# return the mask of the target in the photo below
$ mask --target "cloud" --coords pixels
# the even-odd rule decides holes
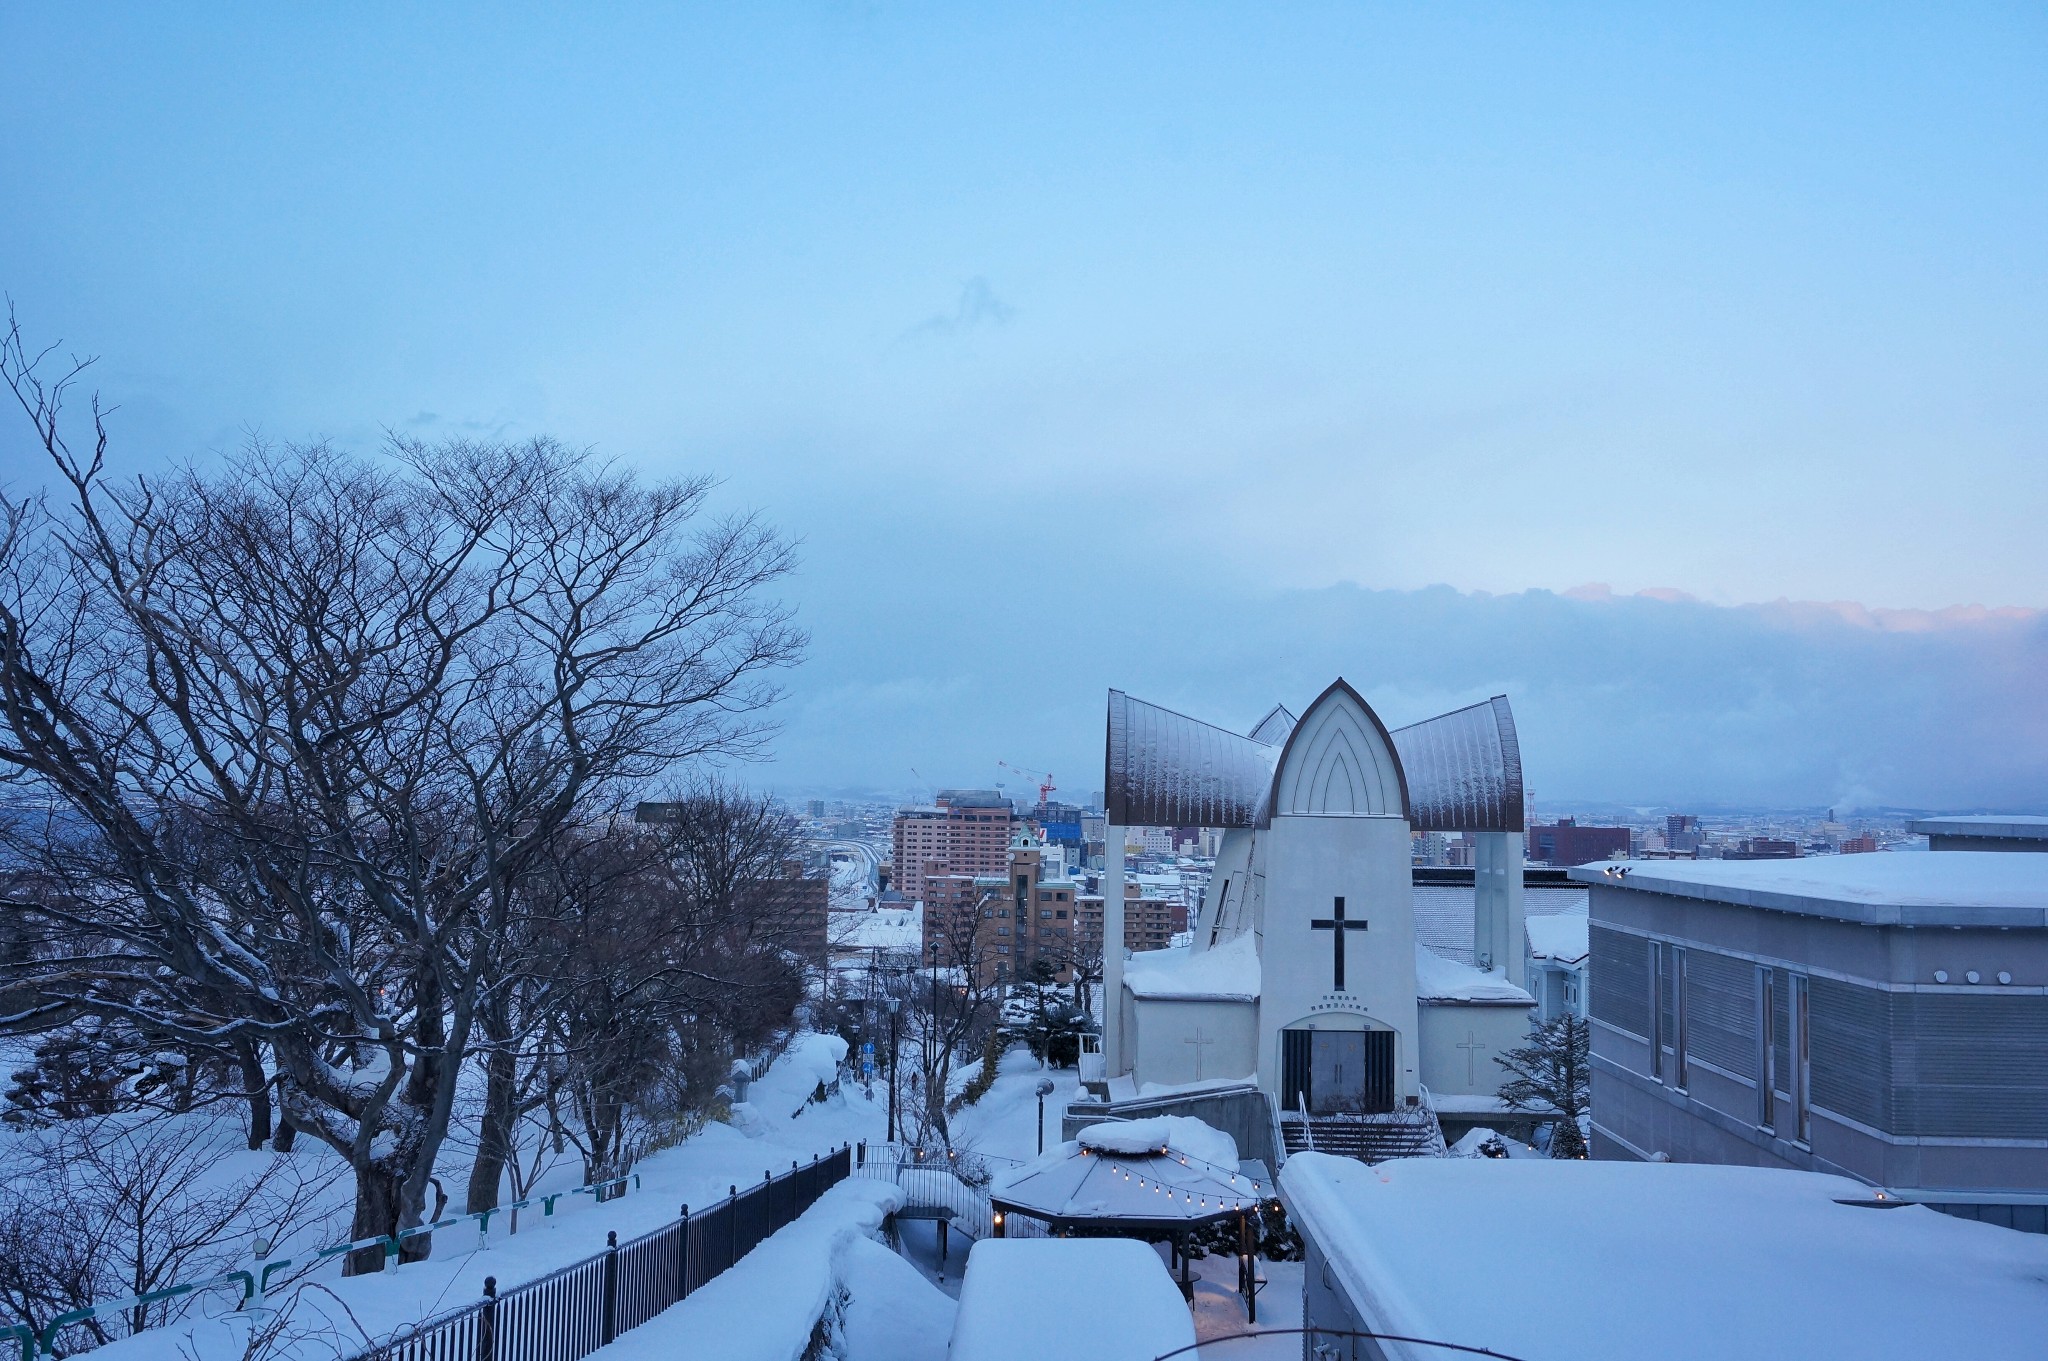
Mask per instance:
[[[2048,810],[2048,613],[2031,609],[1902,611],[1792,600],[1725,608],[1666,592],[1631,596],[1376,590],[1341,586],[1184,600],[1170,627],[1136,628],[1113,609],[1093,608],[1089,623],[1017,651],[991,621],[985,645],[946,648],[941,678],[927,672],[916,649],[823,650],[797,680],[777,781],[894,789],[912,765],[938,783],[990,780],[997,758],[1057,772],[1070,796],[1099,787],[1104,693],[1110,685],[1241,731],[1277,700],[1299,708],[1341,673],[1395,726],[1503,692],[1513,701],[1536,805],[1603,802],[1688,807],[1877,807]],[[851,723],[847,694],[915,696],[915,714],[869,703]]]
[[[906,340],[928,337],[951,337],[986,326],[997,327],[1006,325],[1016,316],[1016,309],[997,297],[984,276],[975,276],[964,283],[952,312],[934,314],[910,328],[903,335]]]

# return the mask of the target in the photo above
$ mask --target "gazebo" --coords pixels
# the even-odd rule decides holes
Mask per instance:
[[[1193,1297],[1188,1238],[1197,1229],[1232,1221],[1237,1228],[1239,1287],[1250,1321],[1256,1322],[1256,1294],[1261,1283],[1255,1275],[1251,1223],[1262,1199],[1275,1195],[1272,1178],[1262,1162],[1239,1160],[1234,1139],[1197,1119],[1173,1115],[1140,1120],[1102,1123],[1083,1128],[1076,1139],[994,1180],[990,1192],[997,1236],[1004,1236],[1007,1217],[1013,1213],[1044,1221],[1055,1235],[1120,1236],[1170,1244],[1178,1258],[1183,1296]]]

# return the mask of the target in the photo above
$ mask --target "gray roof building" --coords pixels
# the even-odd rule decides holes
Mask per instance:
[[[1949,854],[1886,853],[1776,861],[1657,861],[1584,866],[1571,875],[1589,887],[1589,1014],[1593,1024],[1593,1155],[1775,1166],[1845,1174],[1909,1200],[2009,1226],[2048,1232],[2048,857],[1963,851]]]

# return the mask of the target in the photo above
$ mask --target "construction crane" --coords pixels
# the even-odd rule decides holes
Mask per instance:
[[[998,760],[997,765],[1001,768],[1009,770],[1030,779],[1038,780],[1039,805],[1042,806],[1050,802],[1049,795],[1057,789],[1053,774],[1016,766],[1006,761]]]

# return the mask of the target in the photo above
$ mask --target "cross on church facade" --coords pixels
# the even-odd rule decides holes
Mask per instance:
[[[1206,1037],[1198,1024],[1192,1037],[1185,1039],[1184,1043],[1195,1047],[1194,1064],[1194,1077],[1198,1082],[1203,1076],[1202,1069],[1203,1049],[1216,1041],[1212,1037]]]
[[[1455,1047],[1466,1050],[1468,1062],[1468,1087],[1476,1084],[1476,1056],[1477,1052],[1487,1049],[1486,1045],[1478,1041],[1473,1031],[1469,1029],[1465,1040],[1457,1043]]]
[[[1333,991],[1346,991],[1345,968],[1346,959],[1345,940],[1346,931],[1367,931],[1368,923],[1363,920],[1351,921],[1346,919],[1344,896],[1334,897],[1332,917],[1311,920],[1310,927],[1316,930],[1330,930],[1333,935]]]

